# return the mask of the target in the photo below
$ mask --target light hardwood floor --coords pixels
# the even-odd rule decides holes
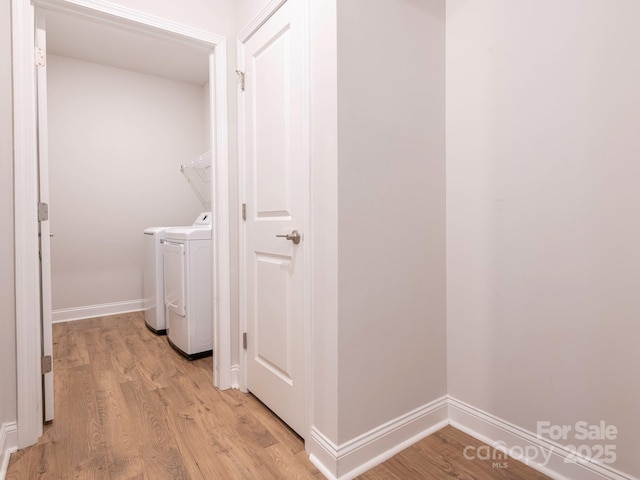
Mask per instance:
[[[37,444],[12,454],[6,479],[12,480],[53,479],[123,480],[144,479],[154,480],[167,479],[255,479],[259,480],[320,479],[324,478],[309,461],[301,439],[254,397],[235,390],[217,391],[212,385],[212,358],[188,362],[169,347],[164,337],[157,337],[146,329],[140,312],[54,325],[55,421],[45,427],[44,435]],[[463,480],[498,479],[545,479],[548,478],[511,459],[504,459],[509,468],[493,468],[492,461],[466,460],[462,453],[465,446],[483,444],[450,427],[446,427],[361,476],[362,480],[459,479]]]

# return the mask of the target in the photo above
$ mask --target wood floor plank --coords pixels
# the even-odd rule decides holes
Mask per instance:
[[[278,417],[269,410],[266,406],[250,395],[247,399],[247,404],[253,411],[255,416],[260,419],[265,426],[277,440],[288,448],[291,454],[296,454],[304,451],[304,442],[295,432]],[[254,401],[249,403],[248,399],[253,399]]]
[[[381,480],[385,479],[394,480],[394,476],[401,480],[421,480],[454,478],[460,480],[550,480],[550,478],[511,458],[504,458],[502,452],[493,451],[492,459],[465,459],[464,450],[468,445],[474,449],[486,445],[472,437],[450,426],[444,428],[411,446],[381,465],[370,470],[358,478],[362,480]]]
[[[97,404],[101,425],[106,443],[110,446],[106,450],[107,466],[111,478],[130,478],[144,474],[145,469],[140,450],[140,446],[137,438],[139,434],[134,428],[134,423],[126,406],[126,401],[119,383],[119,375],[112,370],[108,370],[101,378],[101,386],[97,393]]]
[[[137,437],[140,445],[140,450],[145,469],[149,477],[154,479],[183,480],[191,478],[184,464],[175,440],[170,431],[164,417],[160,399],[154,394],[148,394],[146,389],[141,386],[136,382],[125,382],[120,385],[134,428],[138,433]]]
[[[252,395],[235,390],[219,391],[212,386],[212,357],[189,362],[169,346],[165,337],[155,335],[145,327],[142,314],[138,312],[53,325],[55,418],[52,424],[45,425],[43,437],[33,446],[11,455],[7,478],[11,480],[52,479],[133,480],[191,479],[196,480],[320,480],[325,477],[310,462],[302,439]],[[463,448],[468,445],[477,447],[484,444],[455,429],[447,426],[359,477],[363,480],[434,480],[455,478],[459,480],[541,480],[547,477],[512,459],[507,459],[508,469],[497,469],[491,462],[464,459]]]
[[[103,334],[106,347],[110,355],[111,362],[116,371],[120,374],[122,382],[132,381],[136,381],[140,378],[140,374],[136,367],[136,359],[126,347],[122,339],[124,332],[110,330],[106,330]]]
[[[212,433],[213,444],[215,445],[215,452],[220,455],[227,468],[232,474],[234,479],[248,479],[257,478],[265,480],[280,480],[270,473],[260,459],[256,451],[248,447],[244,439],[237,435],[236,430],[231,427],[226,426],[218,429]]]
[[[548,477],[535,471],[512,458],[506,457],[503,452],[492,449],[490,459],[476,458],[467,462],[463,465],[464,469],[472,478],[476,478],[484,476],[498,480],[516,480],[522,478],[523,474],[532,479],[539,480],[548,480]],[[432,440],[432,449],[438,451],[444,455],[451,455],[451,452],[463,452],[464,448],[470,445],[476,449],[485,445],[478,440],[452,427],[447,427],[435,433]]]
[[[403,478],[396,475],[391,469],[394,467],[385,462],[385,463],[378,466],[367,472],[359,477],[357,477],[361,480],[404,480]]]
[[[417,478],[422,475],[426,478],[440,478],[444,476],[451,476],[463,480],[473,480],[477,477],[467,471],[468,465],[464,464],[461,466],[452,461],[464,451],[464,446],[457,450],[438,450],[439,442],[434,445],[434,437],[428,439],[400,452],[397,456],[397,461],[407,465],[411,465],[414,472],[413,476]]]
[[[48,444],[40,444],[29,448],[17,451],[11,455],[9,467],[5,477],[6,480],[20,480],[36,478],[47,478],[44,477],[49,469],[47,462],[47,457],[46,452]]]
[[[241,420],[245,414],[245,403],[236,401],[238,395],[245,397],[247,396],[236,390],[219,391],[211,387],[211,373],[208,379],[200,373],[195,374],[190,370],[184,375],[178,375],[174,377],[175,382],[183,391],[188,392],[192,405],[192,414],[200,418],[208,428],[214,429],[220,426],[236,426]],[[200,370],[198,363],[207,363],[211,364],[210,359],[201,359],[194,362],[193,366]]]
[[[84,365],[88,365],[90,361],[85,337],[82,331],[78,331],[77,329],[68,329],[67,338],[67,353],[66,357],[68,366],[72,367]]]
[[[157,390],[167,412],[167,417],[171,431],[175,435],[184,462],[190,472],[197,471],[206,480],[224,480],[230,477],[231,475],[224,463],[217,455],[211,455],[214,446],[207,431],[203,427],[197,416],[193,417],[190,413],[194,403],[185,395],[183,390],[175,387]]]
[[[68,464],[74,474],[81,476],[87,474],[86,478],[105,479],[109,478],[106,461],[105,443],[99,417],[96,396],[95,385],[90,365],[83,365],[69,369],[68,380],[69,391],[74,393],[68,396],[69,414],[67,420],[69,437],[83,439],[83,441],[73,442],[68,442]]]
[[[286,446],[280,443],[276,443],[266,448],[258,453],[263,460],[266,467],[274,477],[280,479],[303,480],[312,480],[316,478],[313,474],[307,467],[307,465],[300,462],[297,457],[291,456],[290,452]]]
[[[56,334],[52,337],[53,353],[53,359],[67,358],[69,352],[68,337],[68,326],[69,322],[65,322],[56,324],[55,328]]]
[[[305,450],[301,450],[293,456],[298,460],[298,462],[302,465],[310,472],[313,478],[318,479],[325,479],[324,475],[318,470],[316,466],[311,463],[309,456]]]

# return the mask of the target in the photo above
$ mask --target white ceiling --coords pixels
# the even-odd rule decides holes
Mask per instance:
[[[185,43],[178,40],[123,28],[103,22],[54,12],[45,11],[48,53],[64,56],[179,81],[200,85],[204,85],[208,80],[208,51],[203,47]]]

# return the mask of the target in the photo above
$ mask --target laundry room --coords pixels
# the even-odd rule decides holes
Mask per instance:
[[[51,230],[51,281],[53,321],[65,321],[143,309],[143,232],[146,227],[191,225],[203,207],[180,170],[180,166],[210,150],[209,93],[209,53],[206,49],[151,34],[126,30],[106,23],[53,12],[46,12],[46,77],[49,181],[50,189],[49,210]]]

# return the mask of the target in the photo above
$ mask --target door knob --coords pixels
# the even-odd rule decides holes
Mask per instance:
[[[276,235],[276,237],[285,238],[293,242],[293,244],[299,244],[301,239],[301,234],[296,230],[294,230],[289,234]]]

